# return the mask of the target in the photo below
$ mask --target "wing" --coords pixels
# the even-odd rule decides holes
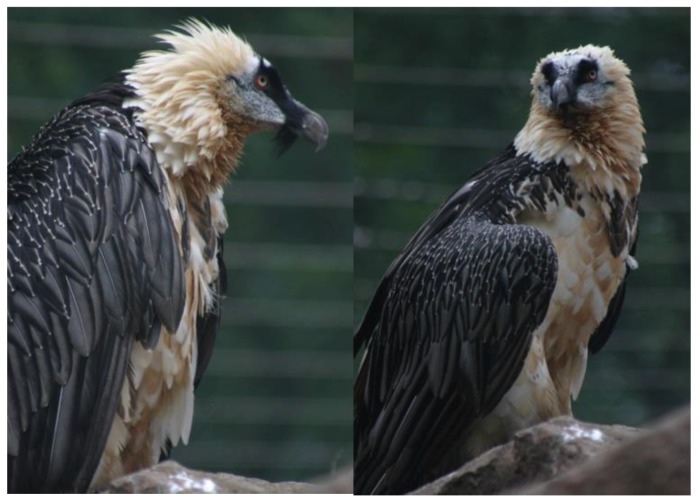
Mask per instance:
[[[489,164],[449,198],[426,222],[386,272],[354,337],[355,353],[366,343],[367,349],[355,382],[355,493],[403,493],[418,486],[471,422],[492,410],[517,378],[531,342],[532,331],[543,321],[556,283],[557,257],[549,237],[535,228],[513,224],[517,201],[509,201],[507,188],[513,177],[532,167],[528,159],[518,158],[511,148]]]
[[[544,318],[556,281],[556,254],[548,238],[537,229],[515,225],[503,225],[467,220],[451,226],[433,240],[415,251],[397,270],[389,287],[376,336],[370,342],[356,384],[355,436],[356,440],[355,493],[402,493],[418,485],[421,479],[440,459],[445,450],[474,419],[491,411],[510,387],[519,373],[530,345],[532,333]]]
[[[354,336],[354,356],[358,354],[363,345],[369,341],[379,320],[389,286],[397,269],[418,249],[460,218],[470,214],[486,214],[490,220],[496,223],[505,223],[509,222],[506,216],[508,212],[493,196],[493,187],[506,185],[517,173],[532,169],[532,162],[524,157],[517,156],[514,148],[511,144],[501,155],[495,158],[473,175],[469,182],[455,192],[434,212],[407,244],[405,248],[389,267],[377,288],[363,319]]]
[[[118,109],[85,100],[82,105],[69,107],[42,129],[28,149],[23,150],[8,166],[8,487],[11,492],[35,491],[58,492],[87,490],[102,453],[115,413],[134,341],[153,347],[163,326],[174,332],[184,308],[183,263],[162,191],[166,181],[142,135]]]
[[[213,220],[213,204],[220,205],[220,200],[216,201],[208,197],[204,197],[199,204],[190,203],[190,209],[186,217],[197,229],[203,240],[202,254],[204,259],[208,262],[215,259],[218,267],[218,274],[215,279],[210,285],[214,298],[214,304],[208,311],[198,315],[196,323],[197,343],[197,359],[194,386],[197,387],[207,367],[212,354],[221,315],[221,299],[226,294],[227,286],[227,276],[225,264],[223,260],[223,251],[224,241],[223,236],[217,233]],[[216,211],[221,213],[225,210],[222,204]]]
[[[212,286],[215,297],[215,302],[213,310],[197,317],[197,345],[198,349],[196,370],[194,382],[195,388],[198,386],[209,363],[212,353],[221,317],[221,300],[225,295],[227,291],[227,273],[225,264],[223,260],[223,247],[224,243],[223,238],[219,235],[216,256],[219,268],[219,274],[215,282]]]
[[[215,256],[217,261],[219,273],[215,280],[210,284],[214,298],[214,303],[210,310],[202,314],[198,314],[196,322],[197,350],[197,357],[195,373],[193,384],[196,391],[211,358],[221,318],[221,301],[227,291],[227,272],[223,257],[223,250],[224,242],[223,235],[218,235],[211,224],[211,207],[208,197],[200,207],[192,206],[193,212],[187,214],[183,207],[181,214],[183,220],[189,219],[197,225],[201,235],[205,236],[204,258],[208,261]],[[171,458],[173,445],[171,439],[167,438],[161,449],[160,461],[162,462]],[[184,243],[189,243],[190,236],[186,233],[187,226],[185,224],[182,238]]]
[[[610,337],[620,315],[624,302],[626,290],[627,280],[632,268],[627,264],[625,277],[621,282],[615,294],[609,303],[606,315],[589,340],[588,349],[589,353],[595,354],[599,352],[607,342]],[[629,255],[633,257],[636,253],[636,248],[638,237],[638,232],[636,232],[630,251]]]

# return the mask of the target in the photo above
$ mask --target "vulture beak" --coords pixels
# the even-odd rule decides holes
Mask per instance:
[[[561,77],[556,80],[552,86],[551,93],[551,100],[556,111],[566,111],[571,104],[575,102],[576,98],[576,93],[573,84],[569,78]]]
[[[311,110],[301,103],[291,98],[282,109],[285,114],[286,119],[283,125],[279,129],[275,138],[278,145],[280,154],[287,150],[294,142],[296,138],[300,136],[316,145],[316,152],[322,149],[327,142],[329,132],[328,125],[321,115]]]
[[[329,130],[326,121],[317,113],[301,105],[305,112],[299,132],[304,138],[316,145],[316,152],[320,151],[326,144]]]

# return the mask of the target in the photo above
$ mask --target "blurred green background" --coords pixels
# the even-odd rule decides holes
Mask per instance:
[[[630,279],[627,301],[615,333],[602,352],[589,360],[588,374],[574,412],[582,420],[638,425],[690,400],[690,9],[354,9],[336,9],[154,9],[8,9],[8,154],[11,158],[45,121],[68,102],[91,91],[134,63],[141,51],[158,47],[152,36],[193,15],[232,28],[277,67],[294,96],[328,119],[331,135],[326,149],[315,155],[310,144],[301,142],[277,159],[270,132],[250,137],[240,170],[225,191],[230,224],[225,248],[229,277],[229,291],[217,348],[198,392],[190,445],[175,448],[174,458],[191,467],[279,480],[302,479],[329,472],[352,461],[350,326],[358,324],[374,288],[392,259],[438,204],[509,143],[525,121],[529,108],[529,78],[537,60],[550,52],[587,43],[611,46],[630,66],[646,124],[649,164],[645,167],[640,208],[639,268]]]
[[[224,253],[229,275],[229,291],[214,356],[196,395],[194,423],[189,445],[175,448],[173,457],[189,467],[228,472],[274,480],[300,480],[327,473],[352,461],[350,332],[352,323],[352,53],[353,17],[350,9],[200,9],[8,8],[8,154],[11,159],[45,121],[67,103],[91,91],[135,62],[141,51],[158,47],[152,36],[192,16],[230,27],[276,66],[293,95],[326,118],[331,131],[327,148],[315,155],[311,144],[301,141],[278,159],[270,132],[251,136],[239,171],[225,189],[229,223]]]
[[[611,46],[631,69],[647,130],[648,165],[643,170],[637,257],[641,267],[630,277],[626,303],[616,329],[603,351],[590,359],[583,390],[574,406],[574,415],[586,421],[640,425],[690,400],[690,9],[361,9],[355,11],[355,140],[354,321],[357,326],[374,289],[392,259],[441,201],[468,179],[471,174],[504,149],[526,121],[530,105],[529,80],[537,60],[552,52],[590,43]]]

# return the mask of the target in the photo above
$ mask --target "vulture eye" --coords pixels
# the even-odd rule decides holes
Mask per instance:
[[[542,65],[541,71],[548,85],[552,85],[556,77],[554,65],[550,60]]]
[[[594,69],[590,69],[586,74],[586,81],[588,82],[590,82],[594,81],[597,77],[597,71]]]
[[[261,74],[256,77],[255,83],[256,87],[262,90],[263,90],[268,87],[269,83],[269,78],[265,75]]]

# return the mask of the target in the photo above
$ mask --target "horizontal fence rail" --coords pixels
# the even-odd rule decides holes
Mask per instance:
[[[46,121],[70,102],[70,98],[66,100],[53,98],[44,98],[32,96],[23,96],[13,95],[8,97],[7,108],[8,118],[13,120],[32,121]],[[315,110],[322,115],[326,120],[333,135],[339,134],[344,135],[353,134],[353,115],[351,110],[331,110],[320,109]]]
[[[354,141],[366,143],[397,144],[443,147],[457,147],[479,149],[491,149],[498,150],[503,149],[513,140],[514,134],[518,131],[509,131],[482,129],[412,126],[385,124],[379,124],[360,121],[355,124],[354,133]],[[646,151],[652,153],[658,152],[685,153],[690,153],[689,135],[652,133],[648,135]]]
[[[461,68],[385,66],[356,64],[354,68],[354,74],[355,82],[362,84],[394,84],[418,86],[451,86],[485,88],[513,88],[523,90],[523,82],[528,82],[531,76],[531,72],[490,69],[465,69]],[[643,74],[635,73],[634,78],[635,87],[640,90],[665,91],[688,91],[690,87],[690,75],[673,72],[663,73],[658,72]]]
[[[346,350],[331,351],[273,350],[261,351],[248,348],[231,347],[223,348],[217,351],[217,357],[211,363],[207,370],[208,375],[219,377],[239,375],[261,378],[320,379],[348,379],[348,374],[351,363],[348,353],[349,343],[349,338]],[[348,403],[340,395],[335,404]],[[277,419],[286,419],[283,415]]]
[[[376,178],[372,179],[356,178],[354,182],[354,189],[355,199],[380,200],[386,200],[390,202],[419,202],[436,205],[442,202],[460,186],[454,185],[390,178]],[[671,193],[652,190],[649,194],[645,194],[639,208],[641,212],[648,211],[659,212],[690,212],[690,196],[686,193]]]
[[[254,471],[263,468],[275,472],[275,477],[285,481],[289,481],[289,471],[296,471],[301,469],[311,472],[322,472],[328,474],[332,473],[339,467],[338,462],[343,460],[346,465],[351,452],[342,443],[330,443],[318,441],[306,441],[302,443],[255,440],[243,440],[237,442],[235,455],[218,455],[212,459],[212,451],[217,451],[220,445],[218,441],[201,441],[185,447],[188,457],[196,462],[206,462],[221,466],[220,469],[235,473],[239,469],[249,469]]]
[[[40,45],[58,45],[88,48],[96,47],[121,50],[128,49],[142,49],[156,44],[153,28],[137,28],[46,23],[22,22],[9,22],[7,35],[9,43],[16,43]],[[273,56],[306,59],[324,59],[352,61],[353,47],[352,39],[344,38],[257,34],[246,33],[245,37],[258,52],[267,56]]]

